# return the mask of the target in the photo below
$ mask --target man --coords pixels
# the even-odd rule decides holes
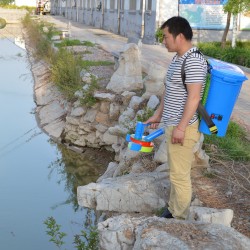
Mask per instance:
[[[170,167],[170,180],[171,184],[170,197],[167,207],[160,217],[186,219],[187,217],[192,196],[191,177],[191,166],[193,158],[193,147],[200,138],[200,134],[198,130],[199,119],[196,111],[200,100],[203,87],[205,83],[207,68],[207,64],[201,53],[192,53],[198,49],[193,46],[191,41],[193,34],[191,27],[187,20],[179,16],[173,17],[166,21],[161,27],[164,34],[163,43],[169,52],[177,52],[168,69],[165,81],[165,90],[162,96],[160,104],[158,108],[152,117],[148,119],[145,123],[151,123],[151,128],[156,128],[162,118],[166,128],[166,138],[168,158],[168,163]],[[186,57],[186,61],[184,69],[186,89],[183,83],[181,75],[181,71],[182,63]]]

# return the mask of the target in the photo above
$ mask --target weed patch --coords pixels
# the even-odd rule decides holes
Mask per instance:
[[[218,137],[214,135],[210,135],[210,136],[205,135],[204,146],[205,144],[205,149],[208,154],[211,158],[215,157],[221,159],[227,159],[246,162],[250,160],[250,144],[248,140],[246,138],[246,131],[242,128],[236,123],[231,121],[229,124],[227,132],[225,137]]]
[[[64,49],[60,49],[54,56],[51,68],[51,76],[52,80],[65,96],[69,101],[73,101],[75,97],[74,95],[76,91],[81,89],[82,85],[80,76],[81,68],[81,61],[80,57],[74,55],[71,52]]]

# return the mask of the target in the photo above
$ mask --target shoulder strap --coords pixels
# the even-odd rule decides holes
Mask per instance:
[[[198,113],[199,113],[206,123],[209,129],[212,134],[217,134],[218,132],[218,130],[216,126],[209,115],[200,101],[197,109]],[[187,57],[192,53],[196,53],[200,54],[202,53],[198,50],[194,50],[196,51],[191,52],[187,55],[183,61],[181,69],[181,76],[183,84],[187,92],[187,87],[185,83],[186,78],[185,71],[185,65]]]

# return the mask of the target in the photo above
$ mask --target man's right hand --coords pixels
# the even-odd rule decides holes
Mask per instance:
[[[152,129],[156,129],[158,127],[161,120],[161,119],[162,118],[157,115],[153,115],[153,116],[148,119],[148,120],[143,123],[146,124],[150,124],[148,127]]]

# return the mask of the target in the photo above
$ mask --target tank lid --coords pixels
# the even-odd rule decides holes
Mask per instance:
[[[247,80],[247,78],[242,70],[237,66],[233,64],[228,63],[220,60],[214,59],[208,59],[208,61],[212,68],[212,72],[210,73],[217,75],[215,76],[220,76],[221,74],[222,78],[224,76],[235,78],[235,80],[239,80],[243,81]]]

